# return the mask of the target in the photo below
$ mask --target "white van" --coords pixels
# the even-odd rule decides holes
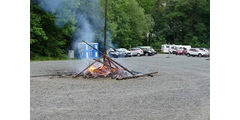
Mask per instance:
[[[176,50],[186,48],[187,50],[191,49],[191,46],[189,45],[176,45]]]
[[[172,52],[176,47],[176,45],[174,44],[170,45],[172,44],[163,44],[161,47],[161,52],[164,53],[169,53],[169,49],[170,51],[171,54]]]
[[[187,50],[191,49],[191,46],[189,45],[182,45],[168,44],[163,44],[161,47],[161,52],[164,53],[169,53],[170,50],[170,54],[171,53],[175,54],[176,52],[176,50],[181,49],[187,48],[185,49]]]
[[[182,45],[182,47],[187,49],[187,50],[191,49],[191,46],[189,45]]]

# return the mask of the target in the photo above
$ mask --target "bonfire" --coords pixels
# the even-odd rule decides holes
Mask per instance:
[[[84,76],[82,77],[89,78],[93,78],[106,77],[110,77],[113,79],[121,80],[126,79],[141,77],[145,76],[149,76],[153,77],[152,73],[153,74],[155,74],[158,72],[147,73],[149,74],[143,74],[139,72],[133,71],[128,70],[128,69],[112,59],[108,56],[100,51],[89,44],[87,42],[83,41],[85,43],[91,47],[96,50],[103,55],[103,57],[98,59],[93,59],[96,60],[82,71],[74,76],[75,77]],[[101,60],[102,58],[103,60],[103,61]]]

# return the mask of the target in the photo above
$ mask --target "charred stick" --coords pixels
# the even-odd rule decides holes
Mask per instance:
[[[30,76],[31,77],[40,77],[53,76],[60,76],[62,75],[52,74],[48,74],[46,75],[42,75]]]
[[[117,80],[123,80],[135,78],[147,76],[149,76],[153,77],[154,76],[151,74],[156,74],[158,72],[154,72],[154,73],[145,74],[141,75],[131,76],[129,77],[117,78]]]
[[[113,64],[117,69],[118,67],[115,63],[110,60],[111,64]]]
[[[117,78],[117,80],[124,80],[134,78],[142,77],[146,76],[150,76],[153,77],[152,73],[153,74],[157,74],[159,72],[154,72],[150,73],[141,75],[131,76],[129,77]]]
[[[66,72],[64,73],[49,74],[45,74],[41,75],[29,76],[32,77],[40,77],[53,76],[72,76],[74,74],[71,72]]]
[[[125,70],[127,71],[134,76],[136,75],[125,67],[120,64],[112,59],[110,60],[113,62],[124,69]]]
[[[83,40],[84,44],[85,43],[100,53],[105,57],[109,59],[116,64],[121,67],[125,70],[127,71],[134,76],[136,75],[125,67],[120,64],[112,59],[102,52],[95,48],[91,45]]]

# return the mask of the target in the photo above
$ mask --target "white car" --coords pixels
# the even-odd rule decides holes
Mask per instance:
[[[126,49],[124,48],[119,48],[115,50],[117,51],[121,54],[119,55],[123,55],[123,57],[131,57],[132,55],[132,53]]]
[[[204,56],[208,56],[208,53],[197,48],[192,48],[187,51],[187,55],[188,57],[193,56],[193,57],[197,56],[200,57]]]
[[[131,48],[130,51],[132,56],[142,56],[144,54],[143,50],[142,50],[139,48]]]
[[[208,57],[209,55],[210,57],[210,51],[208,49],[204,48],[198,48],[201,50],[206,52]]]

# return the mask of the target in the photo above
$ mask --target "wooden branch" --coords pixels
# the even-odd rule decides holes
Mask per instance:
[[[134,76],[136,75],[125,67],[120,64],[112,59],[110,60],[113,62],[124,69],[125,70],[127,71]]]
[[[46,75],[41,75],[29,76],[32,77],[40,77],[53,76],[61,76],[57,74],[48,74]]]
[[[91,45],[85,41],[83,40],[81,41],[85,43],[97,51],[104,56],[106,56],[106,54],[105,54]]]
[[[110,61],[112,65],[113,65],[117,68],[119,67],[114,63],[115,62]]]
[[[71,72],[66,72],[64,73],[49,74],[45,74],[41,75],[29,76],[32,77],[41,77],[54,76],[72,76],[73,73]]]
[[[137,75],[128,77],[118,78],[115,80],[123,80],[135,78],[147,76],[149,76],[153,77],[152,73],[153,74],[157,74],[159,72],[154,72],[150,73],[141,75]]]

